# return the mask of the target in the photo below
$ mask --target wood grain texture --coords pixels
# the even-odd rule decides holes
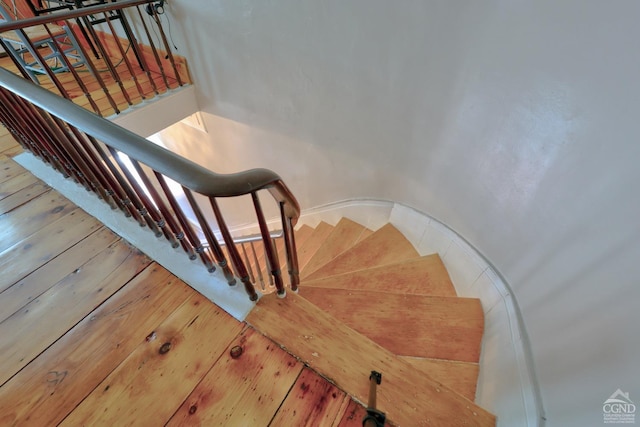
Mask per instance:
[[[243,329],[243,325],[199,294],[195,293],[179,307],[142,342],[64,421],[60,426],[97,425],[162,425],[168,420],[206,373]],[[210,339],[212,334],[216,335],[215,340]]]
[[[50,191],[32,199],[27,205],[23,205],[0,217],[3,226],[0,230],[0,252],[5,250],[19,242],[24,240],[43,227],[56,221],[77,208],[72,203],[57,192]]]
[[[435,359],[408,357],[399,357],[409,363],[416,369],[421,371],[435,380],[444,384],[468,399],[474,401],[475,399],[479,369],[478,363],[473,363]]]
[[[42,265],[31,260],[24,265],[23,269],[28,269],[28,265],[32,265],[32,272],[5,290],[0,295],[0,321],[5,319],[52,287],[56,283],[72,272],[80,268],[92,258],[120,239],[111,230],[103,228],[83,238],[80,242],[65,250],[50,261]],[[0,269],[5,259],[4,256],[0,255]],[[8,276],[4,276],[3,281],[11,282]],[[23,258],[19,258],[16,262],[22,263]],[[52,253],[57,252],[52,249]]]
[[[80,269],[71,273],[48,290],[15,313],[0,323],[0,352],[3,356],[3,362],[0,368],[0,384],[4,383],[95,308],[107,297],[113,294],[150,263],[149,259],[133,248],[120,241],[93,258]]]
[[[0,291],[2,291],[63,252],[103,226],[100,222],[80,209],[75,209],[56,221],[45,226],[17,244],[5,250],[0,253],[0,269],[3,273],[0,279]],[[0,218],[0,224],[4,223]]]
[[[408,240],[391,224],[387,224],[351,248],[308,276],[309,280],[384,265],[419,257],[419,255]]]
[[[1,184],[27,171],[24,168],[14,161],[5,155],[0,155],[0,184]]]
[[[183,303],[194,291],[158,265],[152,264],[133,279],[127,285],[81,321],[15,376],[0,389],[0,425],[57,425],[114,369],[172,312]]]
[[[366,414],[366,410],[364,406],[357,402],[352,399],[348,399],[348,403],[345,407],[340,417],[334,424],[335,427],[362,427],[362,420]],[[393,425],[387,420],[384,427],[392,427]]]
[[[311,258],[301,273],[301,278],[303,279],[348,249],[356,243],[360,237],[367,229],[363,226],[346,218],[342,218],[327,237],[324,241],[322,245]]]
[[[477,363],[479,359],[484,323],[484,315],[479,299],[452,297],[390,294],[381,292],[335,289],[330,292],[322,288],[300,287],[300,295],[348,326],[374,341],[396,355],[410,356],[463,361]]]
[[[298,356],[312,368],[333,381],[340,388],[361,401],[366,401],[368,394],[368,379],[371,369],[383,373],[385,386],[380,388],[378,396],[379,409],[387,413],[390,421],[402,425],[418,425],[449,426],[454,425],[495,426],[495,417],[469,400],[421,372],[417,372],[411,365],[340,322],[300,296],[291,293],[284,299],[279,299],[272,295],[264,296],[247,318],[247,322]]]
[[[210,426],[215,425],[234,427],[268,425],[302,370],[303,365],[271,341],[249,327],[226,349],[222,356],[182,405],[167,425],[171,426],[194,425]],[[242,354],[234,359],[230,353],[230,349],[236,346],[242,347]]]
[[[0,200],[2,200],[18,191],[23,189],[35,183],[40,181],[39,179],[29,172],[26,172],[19,174],[10,179],[0,183]],[[1,214],[6,212],[0,211]],[[13,161],[11,160],[4,160],[7,161]]]
[[[0,215],[7,213],[23,205],[28,202],[33,198],[52,190],[48,185],[42,182],[36,182],[28,186],[15,192],[0,200]]]
[[[304,244],[298,248],[298,254],[299,270],[303,271],[306,265],[311,258],[322,245],[324,241],[334,228],[334,227],[324,222],[320,222],[315,228]]]
[[[322,278],[313,280],[306,280],[300,285],[304,287],[377,291],[398,294],[426,295],[439,296],[456,296],[457,294],[449,275],[438,254],[433,254],[396,263]]]
[[[347,398],[345,393],[308,368],[303,370],[269,426],[274,427],[287,427],[291,426],[302,427],[309,427],[332,426],[342,408],[343,402]]]

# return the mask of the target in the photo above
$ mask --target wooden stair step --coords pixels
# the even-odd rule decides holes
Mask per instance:
[[[306,280],[302,283],[303,287],[380,291],[390,293],[420,295],[447,296],[453,297],[457,295],[448,273],[439,255],[433,254],[392,264],[330,276],[313,280]]]
[[[390,294],[378,292],[336,289],[327,290],[322,288],[300,287],[300,295],[337,319],[397,355],[462,361],[476,363],[479,359],[484,322],[482,306],[478,299],[453,297]]]
[[[409,241],[392,224],[387,224],[374,233],[308,276],[309,280],[345,273],[388,264],[419,257],[418,253]]]
[[[303,279],[354,245],[367,228],[357,223],[346,218],[342,218],[325,240],[323,244],[316,252],[306,265],[303,271],[301,269],[301,279]]]
[[[409,363],[416,369],[431,377],[435,380],[444,384],[468,399],[474,401],[476,393],[477,383],[479,372],[479,363],[473,363],[435,359],[400,356],[400,358]]]
[[[263,296],[247,318],[247,322],[301,359],[305,363],[361,402],[366,402],[368,397],[370,371],[375,370],[383,374],[383,384],[378,390],[378,408],[386,413],[390,421],[399,425],[454,425],[495,426],[495,416],[431,377],[416,369],[410,364],[342,323],[299,295],[291,293],[282,300],[273,295]]]
[[[299,271],[303,270],[311,258],[322,245],[333,229],[334,227],[325,222],[320,222],[306,241],[302,247],[298,248],[298,257]]]

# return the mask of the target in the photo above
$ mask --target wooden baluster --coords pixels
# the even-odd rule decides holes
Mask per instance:
[[[135,194],[136,207],[150,229],[154,231],[156,237],[161,237],[163,234],[158,225],[163,222],[162,217],[156,208],[147,196],[147,194],[122,159],[119,152],[111,147],[107,146],[108,149],[118,165],[121,172],[126,178],[130,187]]]
[[[73,133],[68,125],[60,119],[50,116],[56,127],[52,127],[56,137],[63,147],[62,147],[72,158],[77,167],[83,175],[87,177],[88,182],[96,193],[114,208],[116,207],[115,201],[111,199],[109,194],[101,179],[99,179],[92,166],[90,158],[83,149],[82,145],[78,144]]]
[[[75,144],[83,150],[85,154],[85,160],[90,166],[97,179],[105,189],[108,196],[116,206],[110,203],[113,209],[119,208],[129,216],[131,216],[122,203],[123,192],[116,180],[111,175],[103,162],[89,143],[86,135],[73,126],[68,125],[75,138]]]
[[[245,247],[245,243],[244,242],[240,244],[242,250],[245,264],[247,267],[248,272],[250,280],[254,285],[256,282],[252,267]]]
[[[107,24],[109,28],[125,64],[137,89],[139,94],[144,101],[145,97],[144,92],[137,78],[137,76],[127,56],[127,52],[125,50],[122,46],[120,39],[117,34],[111,22],[106,12],[103,12],[104,19]],[[131,46],[135,51],[136,47]],[[133,44],[133,41],[130,42]]]
[[[196,234],[179,204],[168,185],[165,178],[158,171],[153,171],[159,183],[167,200],[172,208],[174,213],[186,236],[187,241],[184,241],[184,236],[179,236],[178,239],[183,243],[183,247],[188,254],[191,260],[197,259],[195,253],[199,254],[202,261],[210,272],[216,271],[212,260],[206,252],[202,244]]]
[[[162,215],[162,219],[158,226],[163,232],[165,236],[171,243],[174,248],[178,247],[179,245],[176,235],[181,232],[180,228],[174,220],[170,211],[145,172],[137,160],[131,158],[130,160],[132,164],[150,195],[152,199]]]
[[[162,65],[161,60],[147,26],[146,21],[143,15],[140,10],[140,6],[137,6],[138,13],[145,32],[154,57],[160,71],[166,89],[170,89],[170,88],[164,68]]]
[[[153,7],[153,17],[157,25],[160,36],[165,48],[167,53],[167,57],[169,60],[174,72],[177,81],[179,86],[183,86],[183,83],[179,75],[175,62],[174,58],[171,51],[170,45],[169,45],[165,34],[160,20],[156,9]]]
[[[26,33],[23,29],[15,30],[21,33],[28,46],[29,51],[34,55],[38,63],[53,83],[60,93],[62,97],[69,99],[69,95],[64,86],[59,80],[35,45],[31,41]],[[39,85],[37,78],[30,79],[35,83]],[[42,25],[46,27],[46,23]]]
[[[25,120],[25,131],[30,132],[32,136],[51,157],[54,163],[59,165],[61,171],[64,171],[64,177],[72,176],[78,182],[85,186],[90,188],[89,184],[82,177],[72,163],[67,153],[59,147],[59,142],[51,133],[52,128],[49,114],[37,108],[20,97],[14,105],[21,111],[19,117]]]
[[[259,262],[256,252],[255,247],[253,242],[250,243],[250,244],[252,251],[256,268],[259,281],[261,285],[262,290],[265,291],[266,289],[264,279],[262,273],[262,269]]]
[[[281,221],[283,225],[283,236],[285,245],[287,266],[290,277],[290,286],[292,291],[297,292],[299,284],[299,271],[294,231],[291,219],[286,217],[283,203],[280,203]]]
[[[113,163],[111,159],[102,146],[95,138],[87,134],[87,138],[100,157],[114,179],[118,184],[118,188],[123,191],[118,195],[121,197],[120,203],[125,209],[125,213],[130,213],[126,216],[133,216],[138,222],[140,226],[146,226],[146,221],[142,216],[139,211],[141,204],[136,195],[135,191],[132,190],[127,181],[121,174],[117,167]]]
[[[187,188],[183,186],[183,191],[188,200],[201,228],[202,228],[214,258],[222,270],[225,277],[229,285],[233,287],[236,283],[236,280],[231,269],[230,269],[218,242],[191,191]]]
[[[234,242],[226,223],[215,198],[209,196],[210,203],[220,231],[227,248],[232,263],[240,278],[251,301],[256,301],[258,296],[249,278],[247,270]]]
[[[103,45],[93,27],[86,17],[82,17],[84,25],[85,23],[85,27],[89,32],[91,37],[95,42],[97,46],[101,56],[110,73],[114,79],[118,86],[128,105],[131,106],[132,102],[128,93],[117,70]]]
[[[45,28],[48,34],[56,48],[61,54],[61,56],[67,68],[71,73],[81,89],[83,93],[89,102],[92,108],[96,114],[100,115],[100,111],[98,107],[80,76],[75,68],[65,53],[63,48],[56,37],[54,37],[48,26],[44,25]],[[82,48],[78,42],[77,47],[80,51],[79,53],[85,58],[85,62],[89,61],[86,57],[85,52]],[[68,21],[65,21],[65,25],[67,28],[71,28],[68,23]]]
[[[157,86],[150,72],[150,69],[147,63],[144,55],[141,52],[138,56],[143,65],[144,70],[149,81],[153,89],[155,94],[158,95],[159,93]],[[140,22],[142,23],[147,39],[157,60],[157,53],[155,50],[148,28],[144,19],[140,11],[139,5],[136,9],[140,18]],[[165,79],[165,85],[166,83],[166,78],[163,74],[163,78]]]
[[[251,194],[257,218],[265,248],[265,258],[268,262],[269,268],[274,281],[275,286],[277,290],[277,295],[282,298],[286,295],[277,258],[276,252],[271,240],[270,233],[267,226],[257,193],[253,191]]]

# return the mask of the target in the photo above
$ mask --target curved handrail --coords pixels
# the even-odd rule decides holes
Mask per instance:
[[[159,237],[163,235],[176,247],[181,245],[193,260],[199,256],[209,270],[214,271],[214,260],[222,270],[230,285],[235,284],[235,278],[227,262],[227,255],[252,300],[259,298],[250,280],[250,262],[241,256],[216,200],[222,197],[251,196],[264,247],[265,259],[279,295],[284,297],[285,293],[277,251],[266,223],[257,192],[268,189],[279,205],[286,255],[292,290],[296,291],[299,281],[298,266],[293,228],[300,214],[298,202],[279,175],[267,169],[255,169],[229,174],[218,174],[149,141],[81,107],[5,70],[0,67],[0,118],[24,147],[30,150],[57,169],[98,194],[114,208],[119,207],[126,215],[134,217],[141,225],[148,225]],[[169,178],[181,185],[190,207],[203,231],[209,245],[206,249],[189,224],[185,212],[168,186],[165,178]],[[192,193],[207,197],[225,243],[227,254],[223,252],[206,216]],[[133,171],[120,159],[119,153],[126,154],[132,161]],[[151,176],[142,168],[141,163],[152,171]]]
[[[60,97],[19,77],[4,69],[0,69],[0,86],[10,90],[25,99],[86,133],[91,135],[108,145],[149,166],[153,169],[196,192],[213,197],[233,197],[247,194],[264,189],[269,190],[278,202],[284,203],[288,218],[293,218],[294,226],[300,213],[299,204],[279,175],[270,170],[258,168],[230,174],[218,174],[147,140],[136,134],[94,114],[66,99]]]
[[[83,17],[88,15],[95,14],[141,5],[147,3],[151,3],[156,0],[126,0],[83,7],[82,9],[58,11],[34,17],[4,22],[0,23],[0,33],[19,29],[32,26],[53,23],[59,21]]]

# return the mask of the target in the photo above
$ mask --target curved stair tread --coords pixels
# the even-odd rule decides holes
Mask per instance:
[[[311,258],[322,245],[333,229],[334,227],[325,222],[321,221],[315,228],[306,241],[305,244],[298,248],[298,261],[299,271],[303,270]]]
[[[405,356],[400,356],[401,359],[409,363],[417,370],[419,370],[435,380],[445,384],[453,390],[471,400],[475,399],[479,369],[479,364],[475,363],[425,358],[420,358]]]
[[[300,287],[300,295],[348,326],[397,355],[452,360],[476,363],[479,361],[483,331],[484,315],[479,299],[452,297],[390,294],[379,292],[333,289],[329,292],[322,288]]]
[[[383,383],[378,389],[378,405],[380,410],[386,413],[390,421],[399,425],[443,425],[495,426],[495,416],[461,395],[417,369],[404,359],[398,357],[342,323],[299,295],[291,293],[285,299],[279,299],[274,294],[262,297],[245,321],[301,359],[312,368],[335,383],[340,388],[362,402],[368,401],[370,371],[375,370],[383,374]]]
[[[425,256],[404,260],[399,262],[312,280],[306,280],[301,283],[303,287],[380,291],[389,293],[419,295],[446,296],[456,297],[457,294],[449,275],[439,255],[432,254]]]
[[[308,280],[345,273],[351,271],[361,270],[365,268],[378,266],[418,257],[420,256],[411,243],[405,238],[403,234],[390,224],[387,224],[365,239],[358,243],[350,249],[335,258],[308,276]]]
[[[265,254],[262,242],[253,242],[256,253],[256,257],[254,258],[253,253],[250,247],[246,247],[247,257],[254,276],[254,283],[258,282],[258,268],[262,274],[263,281],[268,283],[269,281],[266,275],[270,273],[265,262]],[[277,238],[275,241],[278,258],[283,277],[287,277],[287,264],[285,246],[283,238]],[[295,231],[296,246],[298,249],[302,247],[313,232],[313,228],[307,225],[302,225],[299,229]],[[256,264],[256,258],[259,263]]]
[[[301,280],[324,265],[328,262],[354,245],[367,228],[357,223],[346,218],[342,218],[308,262],[303,270],[301,270]]]

